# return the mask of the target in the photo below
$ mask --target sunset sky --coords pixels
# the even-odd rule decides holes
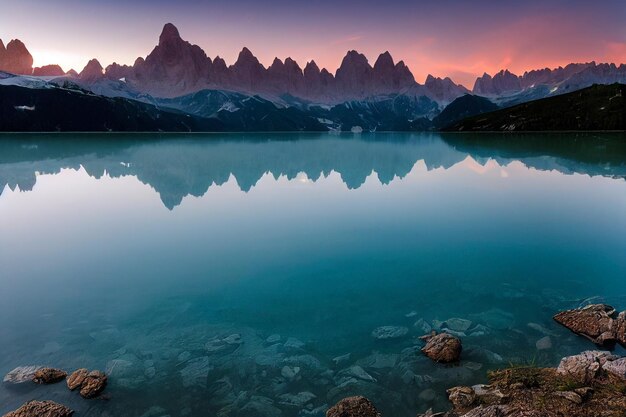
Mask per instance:
[[[571,62],[626,62],[626,0],[499,0],[376,0],[263,0],[107,0],[2,0],[0,19],[0,38],[6,43],[15,37],[24,41],[34,57],[36,67],[57,62],[66,70],[72,68],[80,70],[90,58],[97,57],[104,66],[114,62],[132,64],[138,56],[146,56],[155,46],[164,23],[171,22],[178,27],[183,38],[202,47],[210,57],[221,56],[231,65],[245,45],[267,66],[275,58],[293,57],[303,67],[311,58],[334,73],[347,50],[354,49],[365,54],[372,64],[380,52],[389,50],[396,61],[402,59],[408,64],[419,83],[428,75],[447,76],[471,88],[476,76],[506,68],[518,74],[531,69],[564,65]]]

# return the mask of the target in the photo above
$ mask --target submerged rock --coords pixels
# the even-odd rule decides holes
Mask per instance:
[[[552,340],[549,335],[537,340],[536,345],[537,350],[547,350],[552,348]]]
[[[37,370],[33,376],[33,382],[40,384],[51,384],[59,382],[64,379],[68,375],[65,371],[58,369],[45,367]]]
[[[6,414],[2,417],[69,417],[75,412],[63,405],[50,401],[29,401],[16,410]]]
[[[307,391],[308,392],[302,392],[295,394],[290,393],[279,395],[279,403],[286,406],[295,407],[301,408],[314,399],[318,397],[312,393]]]
[[[375,338],[381,340],[392,339],[401,337],[405,336],[408,332],[408,328],[400,326],[382,326],[373,330],[371,334]]]
[[[426,345],[420,350],[429,358],[437,362],[448,363],[458,361],[460,357],[462,349],[461,341],[456,337],[447,333],[441,333],[426,338]]]
[[[36,371],[43,368],[43,366],[35,365],[30,366],[23,366],[17,367],[11,371],[6,374],[3,380],[4,383],[20,384],[26,382],[31,382],[33,379]]]
[[[104,373],[100,371],[95,370],[88,373],[81,385],[80,394],[83,398],[94,398],[102,392],[106,386],[107,382],[107,377]]]
[[[75,371],[70,375],[68,376],[66,381],[67,385],[70,390],[74,390],[82,385],[89,372],[86,368],[82,368]]]
[[[497,308],[495,308],[484,312],[470,316],[473,320],[481,322],[490,328],[498,330],[506,330],[512,327],[514,323],[514,318],[513,314],[507,312]]]
[[[380,414],[371,401],[364,397],[360,396],[353,396],[341,400],[326,412],[326,417],[380,417]]]
[[[423,319],[420,319],[415,322],[413,326],[420,332],[423,334],[429,334],[432,330],[432,326],[427,322]]]
[[[465,332],[472,326],[472,322],[469,320],[458,318],[450,318],[444,322],[443,326],[453,331],[458,332]]]
[[[624,317],[621,313],[616,321],[614,319],[615,309],[609,305],[601,304],[592,304],[582,308],[564,311],[559,313],[554,316],[554,320],[579,335],[583,336],[600,346],[609,346],[614,344],[618,339],[618,333],[620,329],[626,327],[624,321]],[[620,343],[624,343],[623,339]]]
[[[205,386],[209,371],[214,368],[210,364],[208,357],[205,356],[189,360],[186,364],[185,368],[180,371],[183,387],[188,388],[194,386]]]

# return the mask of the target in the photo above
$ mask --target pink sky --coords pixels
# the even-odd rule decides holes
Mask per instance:
[[[327,0],[314,4],[308,2],[269,0],[265,8],[254,2],[217,0],[166,2],[161,0],[124,2],[115,0],[103,3],[92,0],[59,0],[55,1],[3,0],[3,12],[0,16],[0,38],[6,43],[14,37],[24,41],[34,57],[36,66],[58,62],[64,69],[80,69],[94,56],[105,66],[113,62],[132,64],[138,56],[146,56],[156,44],[163,24],[170,21],[178,27],[183,38],[202,47],[211,58],[219,55],[232,65],[243,46],[247,46],[267,67],[277,55],[281,59],[290,56],[303,67],[311,58],[334,73],[348,49],[355,49],[365,54],[372,65],[379,53],[389,50],[396,61],[402,59],[408,64],[418,82],[423,82],[428,74],[452,79],[471,88],[476,77],[485,72],[492,74],[505,68],[519,75],[527,70],[591,61],[626,63],[626,4],[621,0],[598,0],[593,2],[554,0],[519,2],[478,0],[474,3],[454,0],[425,1],[391,0],[384,4],[352,0],[336,5]]]

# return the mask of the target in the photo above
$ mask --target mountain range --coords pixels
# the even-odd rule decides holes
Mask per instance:
[[[220,57],[211,58],[199,47],[183,39],[175,26],[169,23],[164,26],[157,45],[145,58],[139,56],[132,66],[113,63],[105,68],[94,58],[79,72],[71,70],[66,73],[57,64],[33,68],[33,58],[24,44],[16,39],[6,45],[0,44],[0,86],[14,86],[38,90],[45,89],[70,90],[59,95],[85,91],[104,98],[123,98],[156,107],[151,114],[165,113],[184,114],[194,117],[218,119],[220,130],[420,130],[444,127],[468,116],[574,91],[596,84],[626,83],[626,65],[586,63],[570,64],[563,68],[535,70],[519,76],[504,70],[492,76],[485,74],[477,79],[471,91],[447,78],[427,77],[424,84],[419,84],[403,61],[396,62],[388,52],[381,53],[372,67],[364,55],[356,51],[349,51],[334,74],[310,61],[303,68],[291,58],[275,59],[269,67],[264,67],[248,48],[243,48],[235,62],[230,66]],[[18,111],[34,107],[36,93],[18,93],[16,89],[3,104]],[[96,123],[86,130],[126,129],[128,124]],[[146,120],[146,125],[139,129],[148,131],[165,127],[136,115],[136,119]],[[55,109],[44,124],[45,115],[39,120],[43,125],[54,122],[53,117],[59,110]],[[29,129],[28,118],[22,117],[23,124],[12,128]],[[122,102],[103,101],[108,106],[118,106]],[[18,97],[31,97],[24,102],[16,101]],[[10,125],[2,124],[0,130],[8,130]],[[452,108],[440,115],[452,103]],[[205,123],[190,124],[197,127]]]

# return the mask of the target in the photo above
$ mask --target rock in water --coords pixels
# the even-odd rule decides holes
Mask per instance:
[[[332,407],[326,412],[326,417],[380,417],[380,414],[372,403],[367,398],[360,396],[346,397]]]
[[[587,338],[599,346],[615,344],[617,337],[617,324],[612,317],[615,312],[614,308],[608,305],[602,304],[593,304],[582,308],[564,311],[554,316],[554,320],[566,327],[575,333]]]
[[[81,385],[80,394],[83,398],[87,398],[87,399],[96,397],[99,393],[103,391],[106,385],[107,381],[107,376],[103,372],[95,370],[90,372],[85,378]]]
[[[429,358],[437,362],[447,363],[454,362],[459,360],[462,349],[461,341],[456,337],[447,333],[441,333],[436,335],[426,338],[427,343],[421,351]]]
[[[546,336],[536,341],[536,348],[539,350],[547,350],[552,348],[552,341],[550,337],[551,336]]]
[[[74,411],[60,404],[50,401],[29,401],[16,410],[6,414],[2,417],[68,417],[72,415]]]
[[[86,368],[82,368],[75,371],[70,375],[66,379],[67,385],[70,390],[74,390],[82,385],[89,372]]]
[[[51,384],[59,382],[64,379],[68,375],[65,371],[53,368],[41,368],[34,373],[32,381],[39,384]]]
[[[465,332],[472,326],[472,322],[469,320],[458,318],[450,318],[444,323],[445,327],[456,332]]]
[[[44,367],[37,365],[31,366],[24,366],[18,367],[14,369],[5,375],[3,382],[8,383],[18,384],[31,381],[33,380],[36,371]]]
[[[404,327],[396,326],[381,326],[372,331],[372,337],[381,340],[397,338],[405,336],[408,332],[408,328]]]

